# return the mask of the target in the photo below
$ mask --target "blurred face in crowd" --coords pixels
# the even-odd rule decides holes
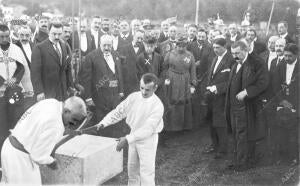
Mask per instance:
[[[156,45],[157,44],[154,44],[144,43],[145,50],[147,54],[152,54],[154,52]]]
[[[279,39],[275,42],[275,49],[277,56],[283,56],[284,52],[284,48],[286,44],[286,40],[281,38]]]
[[[230,24],[228,28],[229,30],[229,32],[231,36],[235,36],[237,33],[237,28],[236,24]]]
[[[191,26],[191,27],[188,28],[188,36],[190,39],[194,39],[196,37],[197,33],[197,29],[196,28]]]
[[[237,61],[235,62],[242,63],[246,56],[248,52],[249,51],[243,50],[242,50],[240,46],[239,46],[235,48],[231,48],[231,51],[233,58]]]
[[[221,35],[220,31],[218,30],[211,30],[210,33],[209,37],[210,41],[213,41],[217,36]]]
[[[40,19],[38,23],[39,24],[39,28],[41,28],[47,30],[48,28],[49,23],[48,19]]]
[[[135,31],[139,30],[141,28],[141,24],[140,21],[136,20],[135,19],[132,23],[132,30]]]
[[[246,34],[246,39],[249,43],[253,41],[254,41],[254,40],[256,37],[256,35],[254,31],[250,30],[248,30]]]
[[[10,40],[10,31],[8,30],[6,31],[0,31],[0,43],[1,47],[2,45],[6,45],[9,44]]]
[[[206,39],[207,41],[207,37],[206,32],[201,31],[199,32],[198,33],[198,37],[197,35],[198,42],[202,44],[205,43]]]
[[[59,41],[63,33],[63,28],[61,27],[58,28],[54,26],[53,25],[50,29],[49,34],[49,40],[54,43],[60,42]]]
[[[161,23],[161,27],[162,31],[167,33],[169,28],[169,23],[165,21]]]
[[[277,36],[271,36],[268,41],[268,47],[269,51],[274,52],[275,52],[275,43],[278,38]]]
[[[137,31],[134,36],[133,39],[134,44],[140,46],[143,44],[144,33],[140,31]]]
[[[105,54],[110,53],[112,50],[113,41],[112,37],[108,35],[105,35],[101,37],[100,44],[101,49],[104,55]]]
[[[247,26],[242,26],[241,25],[240,30],[241,35],[242,35],[246,34],[247,30]]]
[[[296,60],[298,56],[289,51],[284,51],[284,59],[288,64],[292,64]]]
[[[119,32],[119,25],[117,25],[116,23],[112,25],[112,30],[111,31],[114,36],[118,36]]]
[[[176,38],[177,31],[177,27],[173,26],[172,25],[169,29],[168,33],[170,38],[173,40],[177,39]]]
[[[185,52],[186,48],[186,43],[184,42],[180,42],[176,44],[176,48],[179,53],[181,53]]]
[[[283,23],[279,23],[278,26],[278,31],[279,35],[283,35],[287,33],[287,26]]]
[[[87,22],[84,20],[85,21],[81,21],[80,25],[81,23],[80,28],[81,33],[86,32],[87,28]],[[79,27],[79,23],[78,21],[78,25]]]
[[[142,78],[140,81],[140,90],[142,94],[143,98],[148,98],[152,96],[156,90],[157,89],[157,85],[154,84],[154,82],[152,82],[145,84]]]
[[[22,44],[26,44],[29,43],[31,36],[31,31],[29,27],[21,27],[19,30],[19,37],[20,41]]]
[[[96,31],[98,31],[100,29],[101,23],[101,19],[97,17],[94,17],[92,20],[91,24],[91,28]]]
[[[226,50],[226,48],[218,44],[214,43],[213,45],[213,49],[216,55],[218,56],[222,56]]]
[[[119,26],[120,28],[120,32],[124,34],[127,34],[129,31],[129,25],[126,21],[122,21]]]
[[[64,37],[62,39],[66,40],[70,39],[72,33],[72,29],[70,25],[66,25],[64,26],[63,27],[63,33],[62,37]]]
[[[103,31],[108,32],[109,30],[110,23],[109,20],[103,20],[101,26],[103,30]]]

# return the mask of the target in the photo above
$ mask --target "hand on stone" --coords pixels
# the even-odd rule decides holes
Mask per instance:
[[[37,95],[37,101],[40,101],[45,99],[45,94],[43,93],[41,93]]]
[[[128,145],[128,141],[127,141],[126,137],[122,137],[117,140],[119,141],[116,148],[116,150],[119,152],[120,151]]]
[[[47,165],[50,169],[55,170],[59,167],[57,165],[57,161],[55,158],[54,161],[50,164]]]
[[[104,129],[104,125],[100,123],[96,125],[97,127],[97,131],[103,129]]]

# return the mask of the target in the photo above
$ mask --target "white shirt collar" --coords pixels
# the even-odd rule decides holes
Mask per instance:
[[[129,32],[126,34],[121,33],[121,36],[122,38],[125,37],[127,38],[129,36]]]
[[[284,34],[279,36],[282,38],[284,38],[289,34],[287,32]]]

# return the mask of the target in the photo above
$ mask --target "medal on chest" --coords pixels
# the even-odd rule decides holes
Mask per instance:
[[[184,60],[185,63],[189,64],[191,59],[189,57],[185,57]]]

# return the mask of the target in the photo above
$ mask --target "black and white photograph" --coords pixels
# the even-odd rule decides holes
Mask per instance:
[[[0,0],[0,185],[26,186],[58,185],[75,186],[211,186],[236,186],[300,186],[299,148],[300,122],[300,0]]]

